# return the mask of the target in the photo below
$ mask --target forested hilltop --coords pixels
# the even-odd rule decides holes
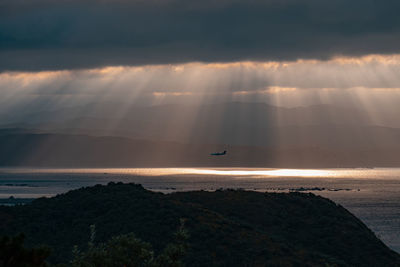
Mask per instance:
[[[73,249],[75,245],[82,251],[87,250],[90,245],[108,242],[112,237],[134,233],[135,237],[149,244],[156,255],[161,255],[176,237],[176,232],[184,220],[187,237],[182,262],[188,266],[367,266],[400,266],[400,255],[390,250],[358,219],[342,207],[329,200],[312,194],[296,193],[263,193],[235,190],[218,190],[214,192],[201,191],[166,194],[151,192],[136,184],[109,183],[106,187],[101,185],[76,190],[51,198],[37,199],[30,204],[11,207],[0,206],[0,235],[15,235],[22,232],[26,235],[26,246],[36,246],[44,244],[53,249],[47,261],[53,264],[62,263],[69,264],[73,256]],[[94,237],[90,230],[94,224],[96,229]]]

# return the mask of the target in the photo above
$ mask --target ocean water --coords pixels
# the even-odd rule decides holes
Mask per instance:
[[[0,172],[0,198],[8,198],[12,196],[16,198],[26,198],[49,197],[82,187],[98,184],[106,184],[111,181],[118,182],[132,182],[142,184],[145,188],[166,193],[177,191],[206,190],[215,190],[221,188],[238,188],[263,192],[287,192],[292,191],[309,192],[326,197],[343,206],[359,218],[384,242],[395,251],[400,252],[400,168],[350,169],[271,169],[249,168],[155,168],[113,169],[10,169],[2,168]]]

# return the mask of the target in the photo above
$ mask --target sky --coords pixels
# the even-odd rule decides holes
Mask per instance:
[[[59,0],[0,0],[0,113],[16,112],[24,109],[39,110],[45,106],[71,106],[103,101],[122,102],[132,105],[155,105],[172,103],[197,104],[234,101],[259,102],[288,107],[327,104],[355,106],[368,110],[378,110],[382,108],[395,108],[400,99],[400,17],[397,13],[400,7],[400,2],[393,0],[265,0],[221,0],[217,1],[169,0]]]

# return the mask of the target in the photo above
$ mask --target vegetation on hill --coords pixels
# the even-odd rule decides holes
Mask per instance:
[[[180,267],[184,265],[182,260],[187,248],[186,242],[188,235],[183,223],[175,235],[175,239],[173,243],[168,244],[161,254],[156,257],[154,252],[150,244],[135,237],[133,233],[115,236],[106,242],[102,243],[95,243],[95,226],[91,225],[91,234],[87,249],[83,252],[75,245],[72,252],[73,258],[68,264],[55,264],[57,265],[48,264],[46,260],[51,251],[48,247],[28,248],[24,247],[24,235],[20,234],[14,237],[3,236],[0,240],[0,267],[64,267],[68,266],[77,267],[112,267],[116,266],[133,267]]]
[[[214,192],[203,191],[175,193],[166,195],[145,190],[142,186],[134,184],[111,183],[106,186],[99,185],[71,191],[56,197],[37,199],[30,204],[12,207],[0,207],[0,234],[9,234],[25,233],[28,246],[48,245],[54,251],[48,259],[51,263],[69,263],[73,257],[72,249],[77,246],[83,251],[90,251],[90,234],[89,230],[90,225],[96,225],[96,237],[100,250],[118,240],[129,237],[129,233],[134,233],[136,238],[150,244],[155,254],[162,255],[179,227],[180,218],[185,219],[185,227],[191,236],[187,240],[187,250],[182,262],[190,266],[297,266],[400,266],[400,256],[385,246],[363,223],[342,207],[329,200],[312,194],[296,193],[263,193],[235,190],[221,190]]]
[[[175,234],[175,239],[173,243],[169,243],[159,256],[156,257],[151,245],[136,238],[133,233],[115,236],[106,242],[97,244],[95,242],[95,234],[94,225],[91,226],[91,236],[87,251],[80,252],[77,246],[74,247],[73,252],[73,258],[69,264],[73,267],[111,267],[115,266],[136,267],[179,267],[183,266],[183,257],[186,251],[187,246],[186,242],[188,235],[182,219],[182,223],[179,229]]]

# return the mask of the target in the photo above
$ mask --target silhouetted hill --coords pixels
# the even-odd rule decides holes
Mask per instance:
[[[305,168],[336,167],[356,167],[377,166],[386,167],[400,166],[400,147],[377,147],[372,146],[360,147],[327,147],[304,145],[300,144],[286,147],[275,146],[261,147],[223,145],[185,144],[174,142],[151,141],[117,137],[97,137],[82,135],[44,134],[34,134],[24,133],[18,130],[18,133],[0,133],[0,166],[51,167],[171,167],[194,166],[229,166]],[[210,156],[211,152],[227,150],[227,155],[216,157]]]
[[[172,239],[171,235],[178,227],[180,218],[186,218],[186,227],[190,234],[188,255],[185,260],[188,266],[346,266],[399,266],[400,256],[386,247],[363,223],[342,207],[327,199],[310,194],[294,193],[263,193],[229,190],[210,192],[197,192],[175,193],[166,195],[145,190],[140,185],[111,183],[106,186],[97,186],[76,190],[48,199],[38,199],[27,205],[11,207],[0,207],[0,233],[8,235],[24,231],[29,245],[46,244],[54,249],[50,259],[54,262],[65,262],[70,258],[73,245],[86,246],[89,239],[89,225],[96,224],[96,242],[102,242],[115,235],[133,232],[140,238],[151,243],[157,251]]]

